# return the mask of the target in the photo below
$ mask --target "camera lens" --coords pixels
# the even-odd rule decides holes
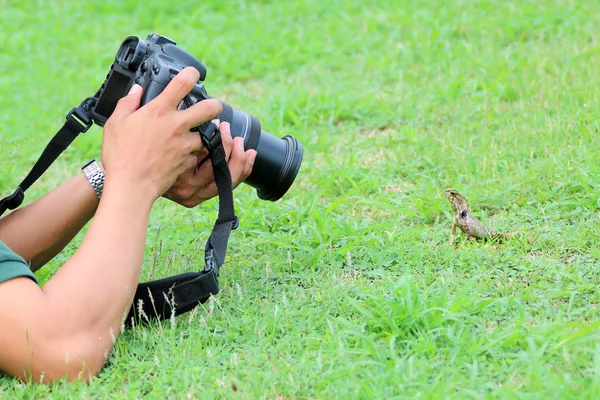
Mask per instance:
[[[296,177],[301,165],[303,154],[303,147],[296,139],[289,135],[282,138],[277,137],[261,129],[260,121],[255,117],[233,108],[229,105],[222,102],[223,110],[216,118],[230,123],[232,137],[240,137],[244,139],[245,149],[256,149],[257,153],[252,174],[243,182],[257,189],[257,196],[263,200],[277,201],[288,191]]]

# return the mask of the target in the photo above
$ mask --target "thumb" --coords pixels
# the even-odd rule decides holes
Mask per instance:
[[[134,84],[131,88],[128,94],[120,99],[117,104],[111,116],[111,119],[116,120],[121,120],[134,112],[138,109],[140,104],[143,89],[139,84]]]

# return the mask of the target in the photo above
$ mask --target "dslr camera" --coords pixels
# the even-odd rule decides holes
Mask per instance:
[[[96,124],[103,126],[114,110],[119,99],[126,95],[135,82],[143,87],[142,106],[158,96],[178,72],[189,66],[194,67],[200,73],[200,79],[191,92],[180,103],[178,109],[184,109],[200,101],[211,98],[207,93],[203,83],[206,77],[207,71],[204,65],[194,57],[168,38],[157,34],[149,34],[145,41],[135,36],[127,37],[120,47],[108,74],[96,97],[98,99],[90,114]],[[257,190],[258,197],[264,200],[277,201],[286,193],[294,181],[301,165],[303,154],[303,147],[292,135],[279,138],[261,129],[260,120],[221,101],[223,110],[216,118],[230,123],[232,137],[243,137],[245,149],[255,149],[257,153],[252,173],[244,182]]]

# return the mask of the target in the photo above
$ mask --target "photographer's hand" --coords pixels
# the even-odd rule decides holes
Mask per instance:
[[[177,111],[177,106],[198,79],[198,72],[192,68],[186,68],[177,75],[160,95],[138,110],[142,89],[137,85],[137,91],[122,99],[105,126],[102,148],[102,161],[106,172],[106,186],[112,181],[124,181],[128,185],[139,186],[141,190],[148,191],[153,201],[164,193],[174,184],[177,177],[197,164],[197,153],[204,149],[200,135],[189,130],[212,118],[222,110],[221,102],[214,100],[206,100],[182,111]]]
[[[197,153],[197,164],[180,175],[174,184],[164,195],[164,197],[188,208],[194,207],[218,195],[211,161],[208,160],[200,165],[199,163],[209,154],[205,149]],[[254,161],[256,157],[256,150],[251,150],[244,151],[244,144],[243,139],[239,137],[232,139],[230,129],[230,124],[226,122],[219,122],[217,119],[212,121],[219,126],[222,140],[232,179],[232,184],[234,189],[251,174]]]

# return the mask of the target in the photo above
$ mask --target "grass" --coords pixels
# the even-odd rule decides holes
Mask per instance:
[[[265,129],[279,136],[290,134],[301,140],[306,152],[300,173],[290,192],[278,203],[260,201],[251,187],[243,185],[234,192],[242,227],[234,232],[220,282],[224,291],[213,301],[177,319],[124,333],[100,376],[91,384],[22,385],[6,377],[0,378],[0,396],[8,398],[535,398],[597,398],[600,394],[599,235],[599,175],[600,12],[595,1],[385,0],[366,2],[343,0],[192,2],[109,0],[101,2],[0,0],[0,193],[10,194],[61,123],[67,111],[98,88],[120,43],[127,36],[157,32],[170,37],[205,62],[209,71],[206,83],[209,93],[260,118]],[[152,211],[143,280],[154,279],[203,267],[201,250],[217,213],[216,200],[190,211],[161,199]],[[503,244],[466,243],[449,248],[450,209],[441,191],[451,186],[466,194],[480,219],[498,229],[521,229],[535,240],[516,239]],[[97,126],[77,140],[28,195],[29,202],[60,183],[99,153],[101,131]],[[37,275],[43,283],[76,249],[81,237]]]

